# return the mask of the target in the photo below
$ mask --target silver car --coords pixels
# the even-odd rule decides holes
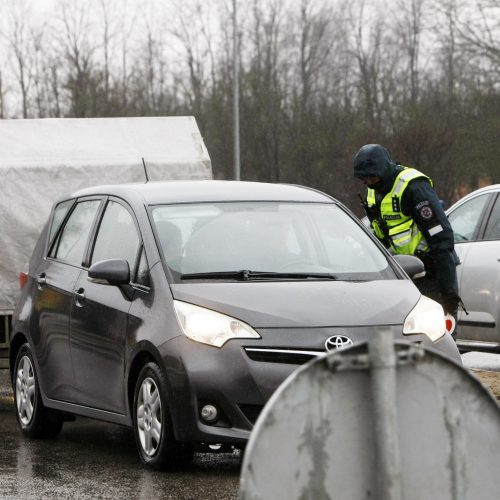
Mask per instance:
[[[476,190],[463,198],[448,209],[447,214],[455,234],[455,248],[462,264],[457,268],[460,294],[468,314],[464,310],[459,311],[458,345],[463,348],[500,350],[500,195],[500,183]]]

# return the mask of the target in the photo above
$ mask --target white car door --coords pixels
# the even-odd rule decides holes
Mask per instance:
[[[455,248],[462,264],[457,268],[459,283],[460,295],[469,314],[465,314],[463,310],[459,311],[458,343],[466,344],[470,343],[483,344],[488,347],[500,346],[499,326],[500,316],[500,200],[495,192],[487,192],[470,197],[449,212],[448,216],[455,234]]]

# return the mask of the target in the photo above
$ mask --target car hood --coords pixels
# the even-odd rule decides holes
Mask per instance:
[[[411,280],[383,280],[366,282],[317,281],[313,282],[294,281],[290,282],[220,282],[177,284],[171,286],[173,297],[178,300],[205,307],[237,318],[256,328],[355,326],[400,325],[419,299],[420,293]]]

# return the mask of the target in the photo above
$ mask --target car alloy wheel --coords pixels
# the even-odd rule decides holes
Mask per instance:
[[[63,416],[59,413],[53,410],[49,410],[44,406],[40,392],[40,386],[30,346],[27,342],[20,349],[17,355],[14,371],[13,380],[14,399],[16,406],[16,417],[22,432],[29,438],[49,438],[56,437],[61,431],[63,424]]]
[[[135,385],[133,422],[137,449],[142,462],[146,465],[155,469],[180,469],[186,467],[191,462],[193,455],[193,448],[191,443],[180,442],[175,439],[173,426],[167,402],[167,383],[165,374],[155,362],[148,362],[141,370]]]
[[[137,403],[137,428],[141,444],[145,454],[150,457],[154,455],[157,451],[161,441],[162,427],[162,413],[161,400],[158,387],[153,379],[149,377],[142,381],[139,391]]]
[[[34,372],[32,364],[28,356],[24,354],[18,364],[18,370],[16,374],[16,405],[19,418],[23,425],[29,425],[32,419],[35,405],[35,398],[36,384]]]

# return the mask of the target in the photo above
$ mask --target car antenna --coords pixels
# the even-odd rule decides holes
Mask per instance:
[[[142,161],[144,169],[146,180],[145,184],[146,183],[150,182],[149,181],[149,179],[146,166],[145,162],[144,157],[142,157]]]

